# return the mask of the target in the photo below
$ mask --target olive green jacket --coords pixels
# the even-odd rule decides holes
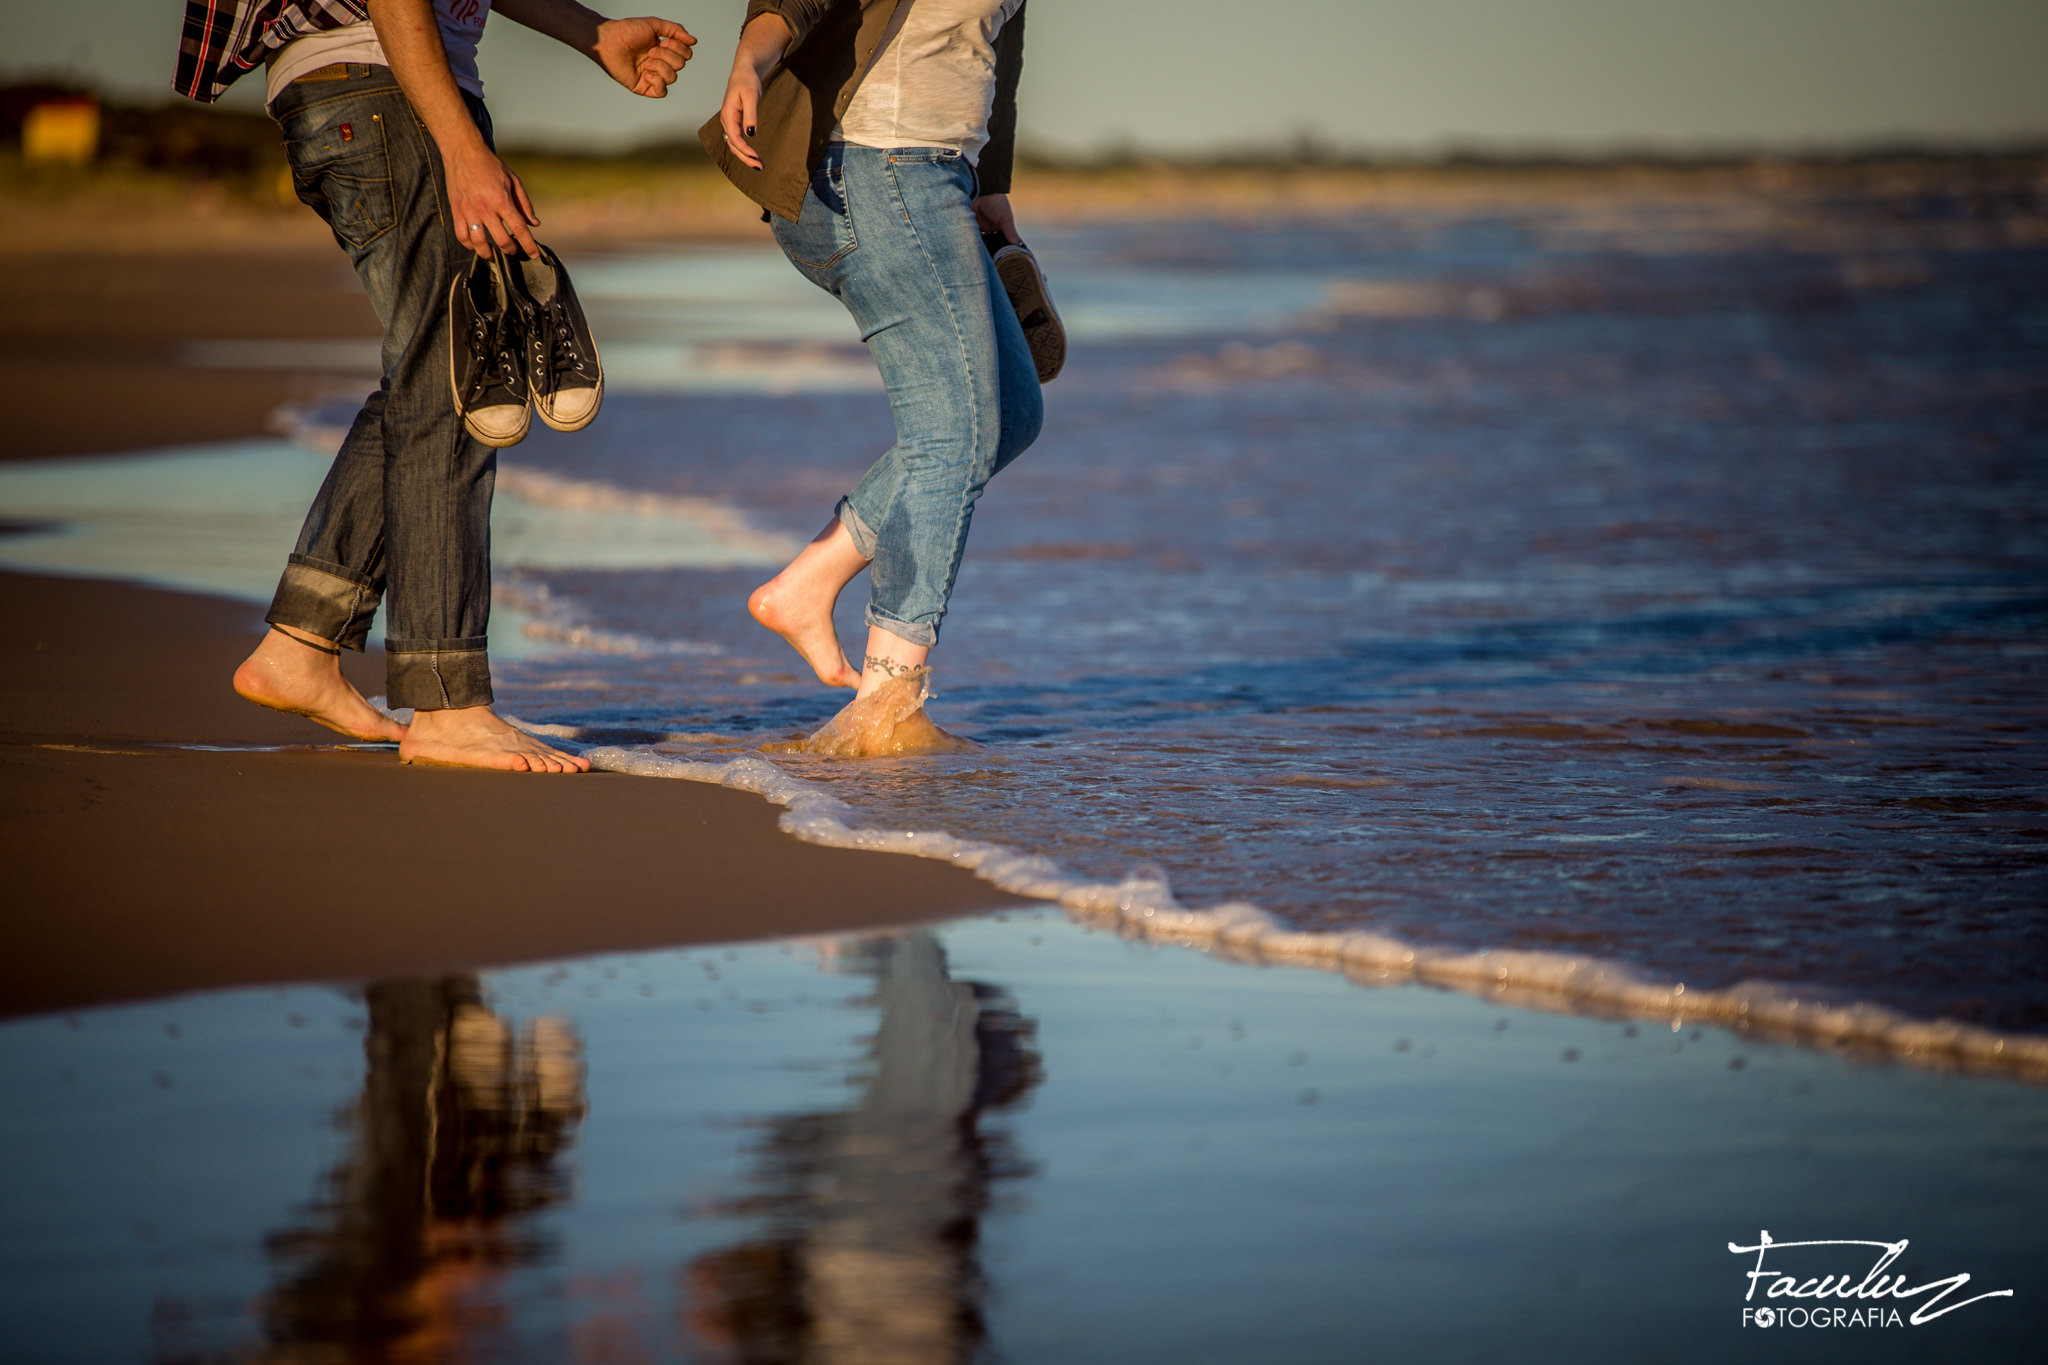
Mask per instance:
[[[832,131],[870,67],[896,7],[896,0],[749,0],[746,19],[773,12],[789,26],[793,37],[781,61],[765,79],[757,117],[758,135],[749,140],[765,164],[760,171],[745,165],[725,145],[723,129],[716,114],[699,130],[699,140],[725,175],[755,202],[793,222],[798,219],[810,175],[830,141]],[[995,44],[996,88],[989,119],[989,141],[978,159],[977,174],[981,194],[1008,193],[1014,156],[1017,84],[1022,70],[1024,5],[1000,30]]]

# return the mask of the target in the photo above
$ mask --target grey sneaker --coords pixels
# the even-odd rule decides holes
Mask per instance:
[[[514,266],[519,305],[526,313],[526,359],[533,405],[546,425],[562,431],[578,431],[594,420],[602,398],[603,378],[597,347],[566,270],[554,251],[542,244],[538,258],[521,257]]]
[[[531,423],[520,312],[513,304],[506,261],[495,250],[489,257],[480,257],[452,283],[450,297],[451,384],[456,407],[472,437],[487,445],[500,448],[513,446],[525,437]]]
[[[999,279],[1023,329],[1041,385],[1051,382],[1063,369],[1067,350],[1067,338],[1044,276],[1030,250],[1022,244],[1010,244],[997,233],[986,233],[983,238],[990,252]]]

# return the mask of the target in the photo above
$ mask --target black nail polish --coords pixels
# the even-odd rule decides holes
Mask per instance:
[[[756,128],[750,124],[744,131],[746,136],[750,138],[756,135]]]

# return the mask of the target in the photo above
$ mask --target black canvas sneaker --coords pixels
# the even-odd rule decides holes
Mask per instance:
[[[514,445],[524,438],[530,426],[522,319],[511,294],[507,264],[495,249],[489,257],[480,257],[452,283],[450,300],[451,380],[456,405],[470,434],[486,445],[501,448]]]
[[[526,358],[533,404],[545,424],[561,431],[577,431],[590,424],[598,412],[604,381],[596,344],[565,268],[552,250],[542,244],[538,258],[522,257],[514,265],[521,306],[527,310]]]
[[[1041,384],[1048,383],[1063,370],[1067,348],[1066,333],[1053,302],[1046,280],[1030,250],[1022,244],[1009,244],[998,232],[984,233],[984,241],[991,254],[998,277],[1022,327]]]

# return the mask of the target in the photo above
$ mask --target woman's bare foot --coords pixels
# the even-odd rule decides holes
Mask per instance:
[[[510,725],[487,706],[415,711],[413,721],[399,749],[401,761],[411,764],[481,768],[546,773],[580,773],[589,771],[590,763],[580,756],[561,751]]]
[[[804,740],[784,747],[789,751],[848,758],[912,755],[971,749],[972,743],[939,728],[923,709],[929,670],[921,665],[900,673],[871,688],[866,686],[826,725]]]
[[[803,657],[826,686],[859,687],[862,675],[848,662],[836,634],[832,613],[840,592],[867,564],[841,522],[834,518],[779,575],[750,595],[747,608],[756,621],[783,637]]]
[[[972,743],[940,729],[923,710],[930,673],[926,662],[931,647],[911,643],[877,627],[870,628],[857,695],[826,725],[802,741],[775,749],[840,757],[866,757],[930,753],[972,748]]]
[[[403,741],[408,733],[405,726],[369,703],[341,672],[332,644],[306,633],[288,634],[273,628],[235,672],[232,685],[240,696],[266,708],[302,716],[350,738],[375,741]]]

